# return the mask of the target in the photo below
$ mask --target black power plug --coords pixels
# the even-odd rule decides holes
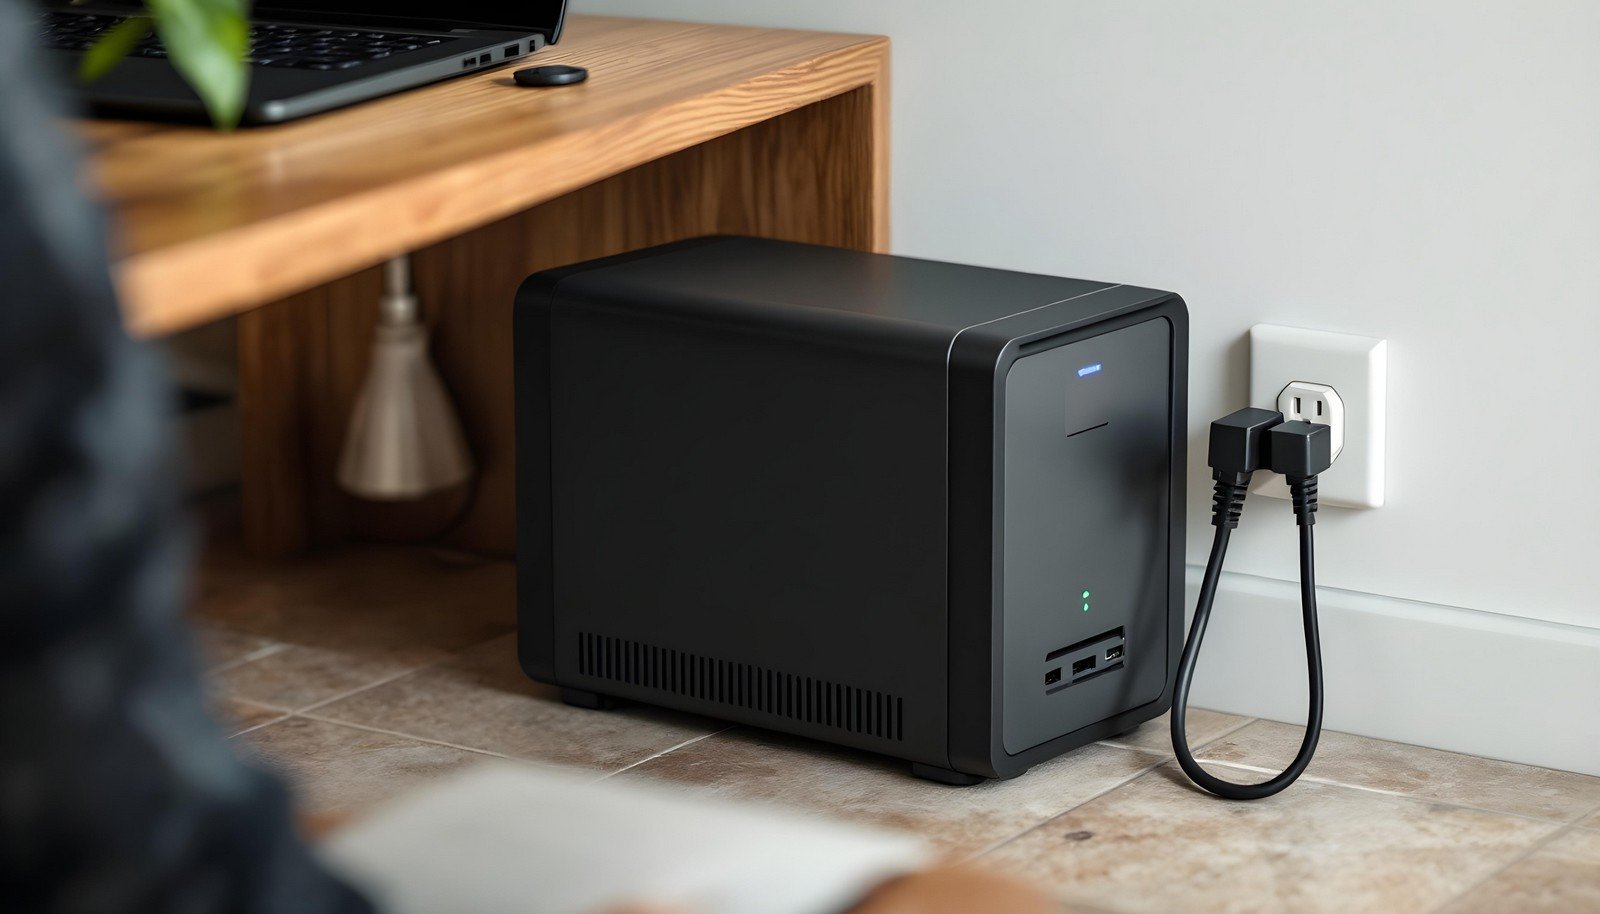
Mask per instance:
[[[1330,426],[1297,420],[1280,423],[1267,432],[1267,468],[1284,475],[1290,487],[1294,512],[1299,526],[1308,527],[1315,523],[1317,508],[1317,476],[1332,465],[1332,439]]]
[[[1275,410],[1247,407],[1216,420],[1211,424],[1208,451],[1208,464],[1213,469],[1215,480],[1240,485],[1247,485],[1251,473],[1267,465],[1268,457],[1267,432],[1283,423],[1283,415]]]
[[[1293,420],[1280,423],[1267,431],[1266,458],[1264,466],[1274,472],[1282,474],[1291,481],[1315,476],[1327,470],[1332,464],[1332,435],[1330,426],[1299,420]]]
[[[1216,420],[1211,424],[1208,451],[1208,461],[1215,481],[1212,525],[1230,530],[1237,527],[1243,504],[1253,472],[1265,466],[1268,460],[1268,432],[1283,423],[1283,414],[1273,410],[1247,407]]]

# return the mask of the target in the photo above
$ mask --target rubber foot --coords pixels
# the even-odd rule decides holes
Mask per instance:
[[[913,762],[911,766],[911,772],[914,776],[946,785],[963,787],[976,785],[986,782],[987,778],[949,769]]]
[[[565,688],[560,688],[559,693],[560,700],[567,705],[591,710],[615,710],[620,704],[617,699],[589,691]]]

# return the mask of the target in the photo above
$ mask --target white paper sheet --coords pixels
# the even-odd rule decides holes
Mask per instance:
[[[680,788],[612,781],[589,783],[565,774],[505,763],[487,763],[395,803],[336,835],[323,849],[329,862],[377,899],[389,914],[588,914],[640,903],[705,914],[828,914],[844,910],[885,879],[917,868],[932,859],[928,848],[912,836],[827,822],[768,807],[733,806]]]

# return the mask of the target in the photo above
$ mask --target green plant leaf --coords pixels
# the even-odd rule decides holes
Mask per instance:
[[[153,22],[148,17],[133,17],[123,21],[108,31],[85,53],[81,60],[78,75],[81,81],[88,82],[99,78],[112,69],[123,60],[136,44],[151,32]]]
[[[245,60],[249,46],[249,30],[245,0],[147,0],[147,6],[155,21],[157,31],[173,65],[197,92],[217,127],[226,130],[237,126],[243,110],[248,90],[249,67]]]
[[[146,0],[147,16],[133,17],[108,30],[84,55],[78,75],[85,81],[99,78],[120,62],[154,25],[167,52],[169,61],[195,90],[218,129],[230,130],[239,123],[248,93],[249,67],[245,60],[249,47],[248,0]]]

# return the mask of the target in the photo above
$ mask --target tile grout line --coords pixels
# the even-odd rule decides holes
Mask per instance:
[[[1575,820],[1567,821],[1529,814],[1512,812],[1445,800],[1439,800],[1414,794],[1346,782],[1306,772],[1302,779],[1313,783],[1432,803],[1453,808],[1491,814],[1509,816],[1526,820],[1561,826],[1581,827],[1585,817],[1592,815],[1600,808],[1600,803],[1578,815]],[[1278,723],[1264,718],[1258,718],[1234,728],[1208,742],[1195,751],[1197,761],[1206,764],[1219,765],[1236,769],[1271,775],[1279,773],[1275,770],[1227,760],[1200,758],[1201,754],[1207,749],[1251,723],[1263,722]],[[1573,774],[1559,769],[1540,769],[1565,774]],[[1375,739],[1357,734],[1347,734],[1363,739]],[[1482,756],[1466,756],[1470,758],[1486,759]],[[1395,743],[1395,745],[1408,746],[1413,744]],[[1537,768],[1541,766],[1525,766]]]
[[[1494,809],[1397,791],[1346,782],[1304,773],[1299,780],[1326,786],[1427,803],[1461,810],[1508,817],[1562,827],[1576,827],[1577,823],[1548,818],[1530,814]],[[1230,761],[1196,758],[1202,764],[1220,766],[1255,773],[1274,775],[1279,771]]]
[[[1569,833],[1578,827],[1573,823],[1557,828],[1528,847],[1524,851],[1458,893],[1452,896],[1430,910],[1429,914],[1435,914],[1444,910],[1472,894],[1514,866],[1530,857],[1562,836]]]
[[[336,723],[344,723],[333,719],[318,717],[309,713],[334,703],[433,667],[448,660],[455,652],[447,652],[444,656],[438,657],[416,666],[395,672],[376,680],[296,708],[287,708],[229,692],[223,693],[223,697],[282,712],[283,716],[251,727],[238,733],[232,734],[229,738],[278,722],[288,717],[300,715]],[[218,669],[206,674],[209,678]]]
[[[276,716],[228,734],[225,739],[230,740],[265,727],[288,719],[294,716],[294,712],[286,711],[268,706],[262,706],[267,707],[276,712]]]
[[[285,719],[296,718],[385,735],[403,738],[430,744],[545,768],[559,767],[488,750],[421,736],[414,734],[320,716],[315,714],[298,712],[288,715]]]
[[[390,674],[377,680],[314,702],[294,710],[294,714],[305,714],[361,693],[396,681],[411,675],[431,668],[449,658],[449,654],[444,655],[414,667]]]
[[[332,704],[443,664],[461,653],[503,637],[503,633],[448,651],[442,651],[441,655],[411,668],[398,671],[374,681],[288,711],[281,717],[264,722],[232,736],[236,736],[295,717],[412,739],[457,749],[535,765],[542,764],[487,750],[456,744],[403,732],[354,723],[313,713]],[[230,696],[265,707],[275,707],[252,699]]]
[[[597,781],[608,779],[626,772],[654,760],[662,757],[716,735],[734,730],[737,726],[728,726],[690,739],[601,776]]]
[[[410,739],[422,742],[490,756],[546,769],[562,769],[566,767],[545,762],[518,757],[494,751],[421,736],[415,734],[346,721],[305,712],[294,712],[269,724],[294,717],[386,735]],[[731,726],[695,737],[593,779],[595,781],[604,780],[718,734],[735,728]]]
[[[284,642],[273,642],[231,660],[204,670],[204,676],[210,677],[220,673],[232,670],[276,654],[288,649],[290,645]]]
[[[1489,810],[1427,798],[1307,777],[1304,779],[1319,785],[1395,797],[1404,800],[1434,804],[1473,812],[1510,817],[1552,827],[1550,831],[1533,842],[1518,854],[1461,891],[1428,910],[1428,914],[1438,914],[1491,881],[1512,867],[1534,855],[1563,836],[1585,828],[1578,822],[1564,823],[1521,814]],[[1151,774],[1173,760],[1165,759],[1061,812],[966,859],[970,861],[990,854],[1042,828],[1080,808]],[[1224,762],[1210,762],[1238,770],[1265,771],[1261,769]],[[1207,744],[1226,738],[1224,733]]]
[[[1088,804],[1145,776],[1166,764],[1170,760],[1158,756],[1156,761],[1102,790],[1065,809],[1059,811],[1034,824],[975,853],[963,858],[963,863],[988,855],[1013,842]],[[1121,747],[1110,747],[1123,751],[1134,752],[1146,755],[1156,755],[1145,750],[1125,749]]]
[[[278,712],[277,716],[227,735],[225,739],[232,739],[298,716],[327,723],[342,725],[518,761],[515,757],[399,731],[359,724],[312,713],[329,705],[442,664],[455,654],[485,642],[477,642],[459,650],[447,652],[443,656],[298,708],[288,708],[229,693],[226,697]],[[1528,814],[1488,808],[1352,783],[1306,774],[1303,780],[1328,786],[1430,803],[1481,813],[1507,816],[1567,828],[1583,827],[1580,823],[1596,809],[1588,809],[1571,822]],[[1122,750],[1164,756],[1161,761],[1104,791],[1051,817],[1056,818],[1074,810],[1174,759],[1173,755],[1106,739],[1097,744]],[[737,728],[729,726],[690,739],[601,776],[604,780],[711,737]],[[267,645],[245,656],[207,671],[206,676],[269,657],[291,646],[281,642]],[[1197,751],[1197,756],[1209,747],[1262,719],[1248,718],[1208,739]],[[1226,760],[1196,758],[1201,763],[1272,775],[1274,770]],[[982,856],[1045,824],[1049,819],[973,855]]]
[[[1509,759],[1439,748],[1418,743],[1411,743],[1349,731],[1324,728],[1323,735],[1334,734],[1386,744],[1407,749],[1417,749],[1474,760],[1492,762],[1544,772],[1593,780],[1600,780],[1600,776],[1587,774],[1579,771],[1517,761]],[[1292,721],[1280,721],[1268,718],[1256,718],[1251,721],[1281,725],[1304,730],[1304,723]],[[1599,803],[1590,812],[1600,811]]]
[[[1254,723],[1258,722],[1263,719],[1255,718],[1245,718],[1240,722],[1208,739],[1200,746],[1198,751],[1202,751],[1206,748]],[[1132,749],[1149,752],[1156,752],[1151,750],[1118,741],[1113,737],[1112,739],[1099,741],[1100,744],[1114,746],[1119,748]],[[1170,749],[1162,751],[1170,758],[1175,759],[1175,754]]]
[[[387,676],[297,708],[288,709],[257,700],[227,693],[225,697],[281,712],[280,716],[228,735],[227,740],[297,717],[319,722],[414,740],[426,743],[542,767],[557,767],[492,751],[425,737],[410,733],[351,722],[315,712],[343,700],[443,664],[463,652],[503,637],[503,633],[444,652],[439,656],[413,667],[397,671]],[[288,643],[277,643],[258,650],[246,658],[206,672],[208,679],[216,672],[271,655],[289,647]]]
[[[1157,756],[1157,761],[1127,778],[1090,797],[1039,822],[1023,831],[997,842],[965,859],[972,860],[987,855],[1077,809],[1137,780],[1175,760],[1175,755],[1170,753],[1159,753],[1146,749],[1104,742],[1099,744],[1121,750]],[[1202,749],[1218,742],[1241,729],[1260,720],[1256,718],[1247,718],[1234,726],[1219,733],[1202,744]]]
[[[278,712],[279,716],[231,734],[226,738],[230,739],[297,716],[332,723],[345,723],[342,721],[321,717],[309,713],[345,698],[351,697],[362,692],[394,681],[431,666],[430,664],[397,673],[368,684],[352,689],[298,708],[288,708],[225,692],[224,697],[236,701],[240,701]],[[395,735],[411,736],[397,733]]]
[[[1434,804],[1483,814],[1505,816],[1554,827],[1553,831],[1535,843],[1526,852],[1490,874],[1485,881],[1529,855],[1556,837],[1580,826],[1584,812],[1575,822],[1563,822],[1526,814],[1489,809],[1409,794],[1335,781],[1307,775],[1302,779],[1319,785],[1393,797],[1409,801]],[[1155,764],[1095,795],[1017,834],[996,843],[968,859],[985,856],[1122,787],[1175,760],[1169,753]],[[1277,773],[1267,769],[1224,761],[1199,759],[1199,753],[1260,719],[1250,719],[1210,739],[1197,750],[1197,760],[1203,763],[1267,774]],[[1153,754],[1148,750],[1105,742],[1100,744],[1116,748]]]
[[[1211,739],[1208,740],[1200,746],[1200,751],[1204,751],[1205,749],[1253,724],[1261,722],[1261,718],[1247,718],[1237,725],[1226,730]]]
[[[286,716],[304,714],[380,686],[392,683],[402,678],[440,665],[464,652],[481,646],[502,637],[510,633],[502,633],[449,650],[439,650],[440,655],[418,665],[397,671],[376,680],[296,708],[288,708],[229,692],[223,693],[223,697],[247,702],[263,707],[285,711]],[[205,671],[204,677],[208,682],[218,673],[273,655],[294,646],[286,642],[278,642],[266,646],[244,657]],[[277,721],[270,721],[257,726],[263,726]]]

